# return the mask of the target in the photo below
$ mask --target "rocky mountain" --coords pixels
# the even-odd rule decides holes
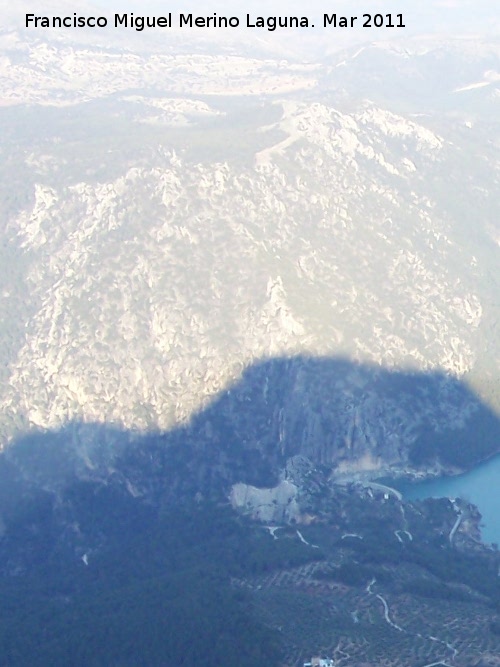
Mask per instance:
[[[500,450],[499,257],[499,43],[497,38],[408,37],[348,47],[315,33],[299,47],[286,36],[226,39],[169,33],[169,37],[83,32],[23,30],[18,19],[2,23],[0,34],[0,590],[0,664],[159,666],[199,662],[211,666],[301,665],[322,648],[339,666],[480,665],[499,654],[498,551],[480,542],[480,512],[462,499],[405,503],[398,491],[374,479],[385,473],[419,476],[464,470]]]
[[[355,436],[366,444],[351,449],[354,463],[379,449],[388,463],[407,465],[415,443],[443,430],[467,429],[481,399],[499,409],[498,288],[499,239],[498,86],[499,42],[415,40],[402,47],[375,44],[305,63],[231,55],[160,55],[68,46],[13,32],[3,34],[2,183],[2,367],[0,392],[2,444],[29,429],[57,428],[72,420],[109,423],[140,431],[169,429],[184,422],[241,378],[248,365],[275,356],[341,357],[372,366],[374,378],[397,370],[442,373],[441,388],[414,403],[414,390],[400,394],[398,408],[358,371],[347,372],[332,361],[333,375],[316,384],[330,397],[341,384],[344,397],[312,407],[310,366],[293,361],[293,377],[283,377],[299,398],[276,408],[283,423],[296,418],[298,400],[305,410],[303,429],[294,434],[293,451],[331,462],[340,460],[339,442]],[[467,382],[480,399],[450,389],[457,380]],[[272,372],[260,385],[273,386]]]

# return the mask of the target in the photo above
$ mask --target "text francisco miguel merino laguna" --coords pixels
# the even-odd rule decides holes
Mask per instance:
[[[170,12],[164,16],[138,16],[133,13],[115,14],[112,19],[104,16],[82,16],[75,13],[71,16],[41,16],[30,13],[25,14],[25,28],[104,28],[108,27],[133,29],[137,31],[154,28],[169,28],[173,27],[184,28],[236,28],[241,27],[266,29],[271,32],[279,28],[314,28],[315,24],[308,16],[253,16],[246,14],[243,21],[237,16],[223,16],[215,13],[205,16],[181,13],[175,16]],[[340,28],[352,28],[356,27],[371,28],[405,28],[402,14],[378,14],[342,15],[334,13],[332,14],[323,14],[322,21],[323,27]]]

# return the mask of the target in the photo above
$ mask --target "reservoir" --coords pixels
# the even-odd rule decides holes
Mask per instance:
[[[443,497],[461,497],[477,506],[482,516],[481,533],[483,542],[500,544],[500,454],[483,463],[466,473],[455,477],[445,477],[414,483],[397,480],[391,484],[403,493],[404,498],[408,500]]]

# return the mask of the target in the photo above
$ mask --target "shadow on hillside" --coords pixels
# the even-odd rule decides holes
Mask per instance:
[[[448,467],[466,468],[500,450],[500,420],[465,384],[440,372],[416,373],[383,369],[338,358],[297,356],[262,361],[247,368],[241,377],[184,425],[165,433],[139,434],[104,424],[70,423],[57,432],[31,432],[15,441],[0,458],[0,511],[8,511],[29,488],[61,489],[76,478],[122,485],[132,496],[169,498],[195,495],[199,491],[221,497],[232,483],[240,481],[264,487],[276,483],[280,469],[288,458],[295,455],[307,456],[316,464],[334,468],[348,461],[362,466],[409,463],[416,466],[439,462]]]

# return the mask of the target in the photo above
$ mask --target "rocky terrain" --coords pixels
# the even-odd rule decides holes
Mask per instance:
[[[498,552],[480,541],[480,514],[460,498],[410,503],[378,479],[383,474],[425,476],[460,472],[500,451],[499,224],[499,129],[500,43],[497,37],[410,36],[343,47],[312,39],[297,49],[282,35],[275,40],[147,39],[107,34],[25,31],[12,16],[0,28],[0,591],[0,664],[5,665],[159,665],[204,661],[207,666],[299,665],[320,651],[331,656],[337,666],[466,667],[493,664],[500,651]]]
[[[321,372],[317,390],[344,396],[315,408],[310,394],[310,369],[294,367],[294,392],[306,407],[300,432],[292,436],[322,460],[339,461],[335,419],[350,422],[338,430],[356,465],[380,450],[387,463],[407,464],[414,445],[432,433],[470,428],[481,399],[498,410],[498,224],[498,43],[417,40],[403,48],[381,44],[330,55],[326,60],[307,63],[227,55],[123,53],[30,38],[14,30],[2,33],[2,127],[3,183],[1,307],[3,315],[0,342],[3,359],[0,392],[2,446],[29,429],[57,428],[72,420],[110,423],[144,432],[183,424],[240,378],[249,364],[274,356],[342,357],[373,366],[373,386],[360,372],[326,364],[336,377]],[[426,399],[422,388],[414,417],[414,388],[403,389],[397,403],[382,396],[377,369],[384,375],[394,369],[443,373],[436,395]],[[390,85],[379,85],[378,70],[392,73]],[[477,394],[453,390],[458,379]],[[283,423],[296,417],[277,404]],[[498,441],[482,450],[497,452]],[[436,91],[437,79],[450,82]]]

